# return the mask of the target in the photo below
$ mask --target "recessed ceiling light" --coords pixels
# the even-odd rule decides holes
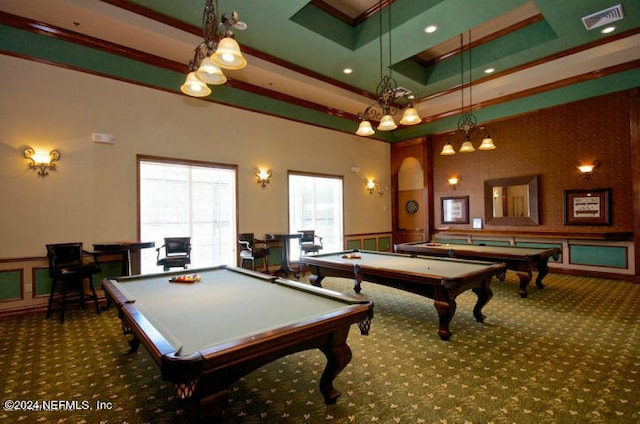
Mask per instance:
[[[345,68],[344,70],[343,68],[343,73],[349,75],[347,74],[351,74],[353,72],[352,68]]]
[[[615,26],[608,26],[610,27],[603,28],[600,33],[607,34],[614,32],[616,29],[616,27]]]
[[[433,32],[437,31],[437,26],[435,25],[429,25],[424,29],[425,33],[435,33]]]
[[[493,73],[495,70],[495,68],[488,68],[484,70],[484,73],[487,74]]]

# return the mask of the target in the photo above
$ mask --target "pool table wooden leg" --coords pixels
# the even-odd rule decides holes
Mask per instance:
[[[519,294],[521,298],[527,298],[528,294],[527,288],[532,278],[532,274],[531,270],[529,270],[525,272],[521,271],[516,272],[519,278]]]
[[[547,259],[538,264],[537,265],[538,274],[535,282],[538,289],[542,289],[544,288],[544,284],[542,282],[543,278],[548,274],[549,270]]]
[[[450,340],[451,333],[449,329],[449,325],[455,314],[457,308],[457,304],[455,298],[447,293],[445,289],[438,290],[439,293],[435,293],[434,300],[434,306],[438,312],[439,320],[439,325],[438,334],[443,341]]]
[[[472,291],[477,295],[478,299],[475,306],[474,305],[473,314],[477,322],[484,322],[485,317],[482,313],[482,308],[490,301],[493,296],[493,293],[489,286],[489,282],[486,282],[480,287],[473,288]]]
[[[321,283],[324,278],[324,276],[320,275],[319,270],[316,268],[312,268],[312,273],[309,278],[311,285],[318,287],[322,287]]]
[[[337,330],[329,336],[326,346],[319,347],[327,359],[327,363],[320,380],[320,390],[324,398],[325,404],[334,404],[341,393],[333,387],[333,382],[339,373],[345,368],[352,358],[352,352],[346,342],[349,330],[348,326],[346,329],[341,329]]]

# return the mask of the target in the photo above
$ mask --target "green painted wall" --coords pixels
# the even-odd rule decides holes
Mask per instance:
[[[18,270],[14,270],[12,271],[4,271],[0,272],[0,301],[5,300],[13,300],[22,298],[21,288],[22,282],[22,271]]]

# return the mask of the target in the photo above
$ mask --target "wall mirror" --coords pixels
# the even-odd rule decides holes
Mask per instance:
[[[530,176],[516,177],[486,180],[484,184],[485,206],[485,223],[488,225],[539,225],[538,181],[539,175]]]

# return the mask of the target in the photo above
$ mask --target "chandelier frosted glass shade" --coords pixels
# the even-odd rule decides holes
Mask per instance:
[[[362,136],[369,136],[374,134],[375,132],[372,127],[370,122],[365,120],[361,121],[358,128],[356,132],[357,135]]]
[[[243,69],[248,64],[241,52],[238,43],[233,38],[227,37],[220,40],[220,41],[216,50],[211,56],[212,61],[222,68],[226,69],[235,70]]]
[[[476,150],[471,143],[471,141],[467,140],[466,139],[460,148],[460,153],[468,153],[473,152]]]
[[[182,92],[190,96],[197,97],[205,97],[211,94],[211,90],[206,83],[201,80],[197,77],[195,72],[190,72],[187,76],[185,81],[180,88]]]
[[[213,62],[210,57],[206,57],[202,62],[196,73],[197,78],[204,82],[208,84],[217,85],[221,85],[226,83],[227,79],[220,67]]]
[[[481,145],[477,148],[480,150],[492,150],[496,148],[496,147],[491,137],[487,136],[482,140],[482,141]]]
[[[444,145],[442,150],[440,154],[443,155],[453,155],[456,153],[453,147],[450,143],[448,143]]]
[[[405,111],[401,120],[399,121],[403,125],[413,125],[417,124],[421,122],[421,119],[418,114],[417,110],[413,107],[408,107]]]
[[[391,131],[396,129],[397,125],[391,115],[384,115],[381,119],[377,129],[381,131]]]
[[[459,152],[464,153],[476,151],[472,144],[470,140],[469,141],[468,139],[464,141],[459,150]]]

